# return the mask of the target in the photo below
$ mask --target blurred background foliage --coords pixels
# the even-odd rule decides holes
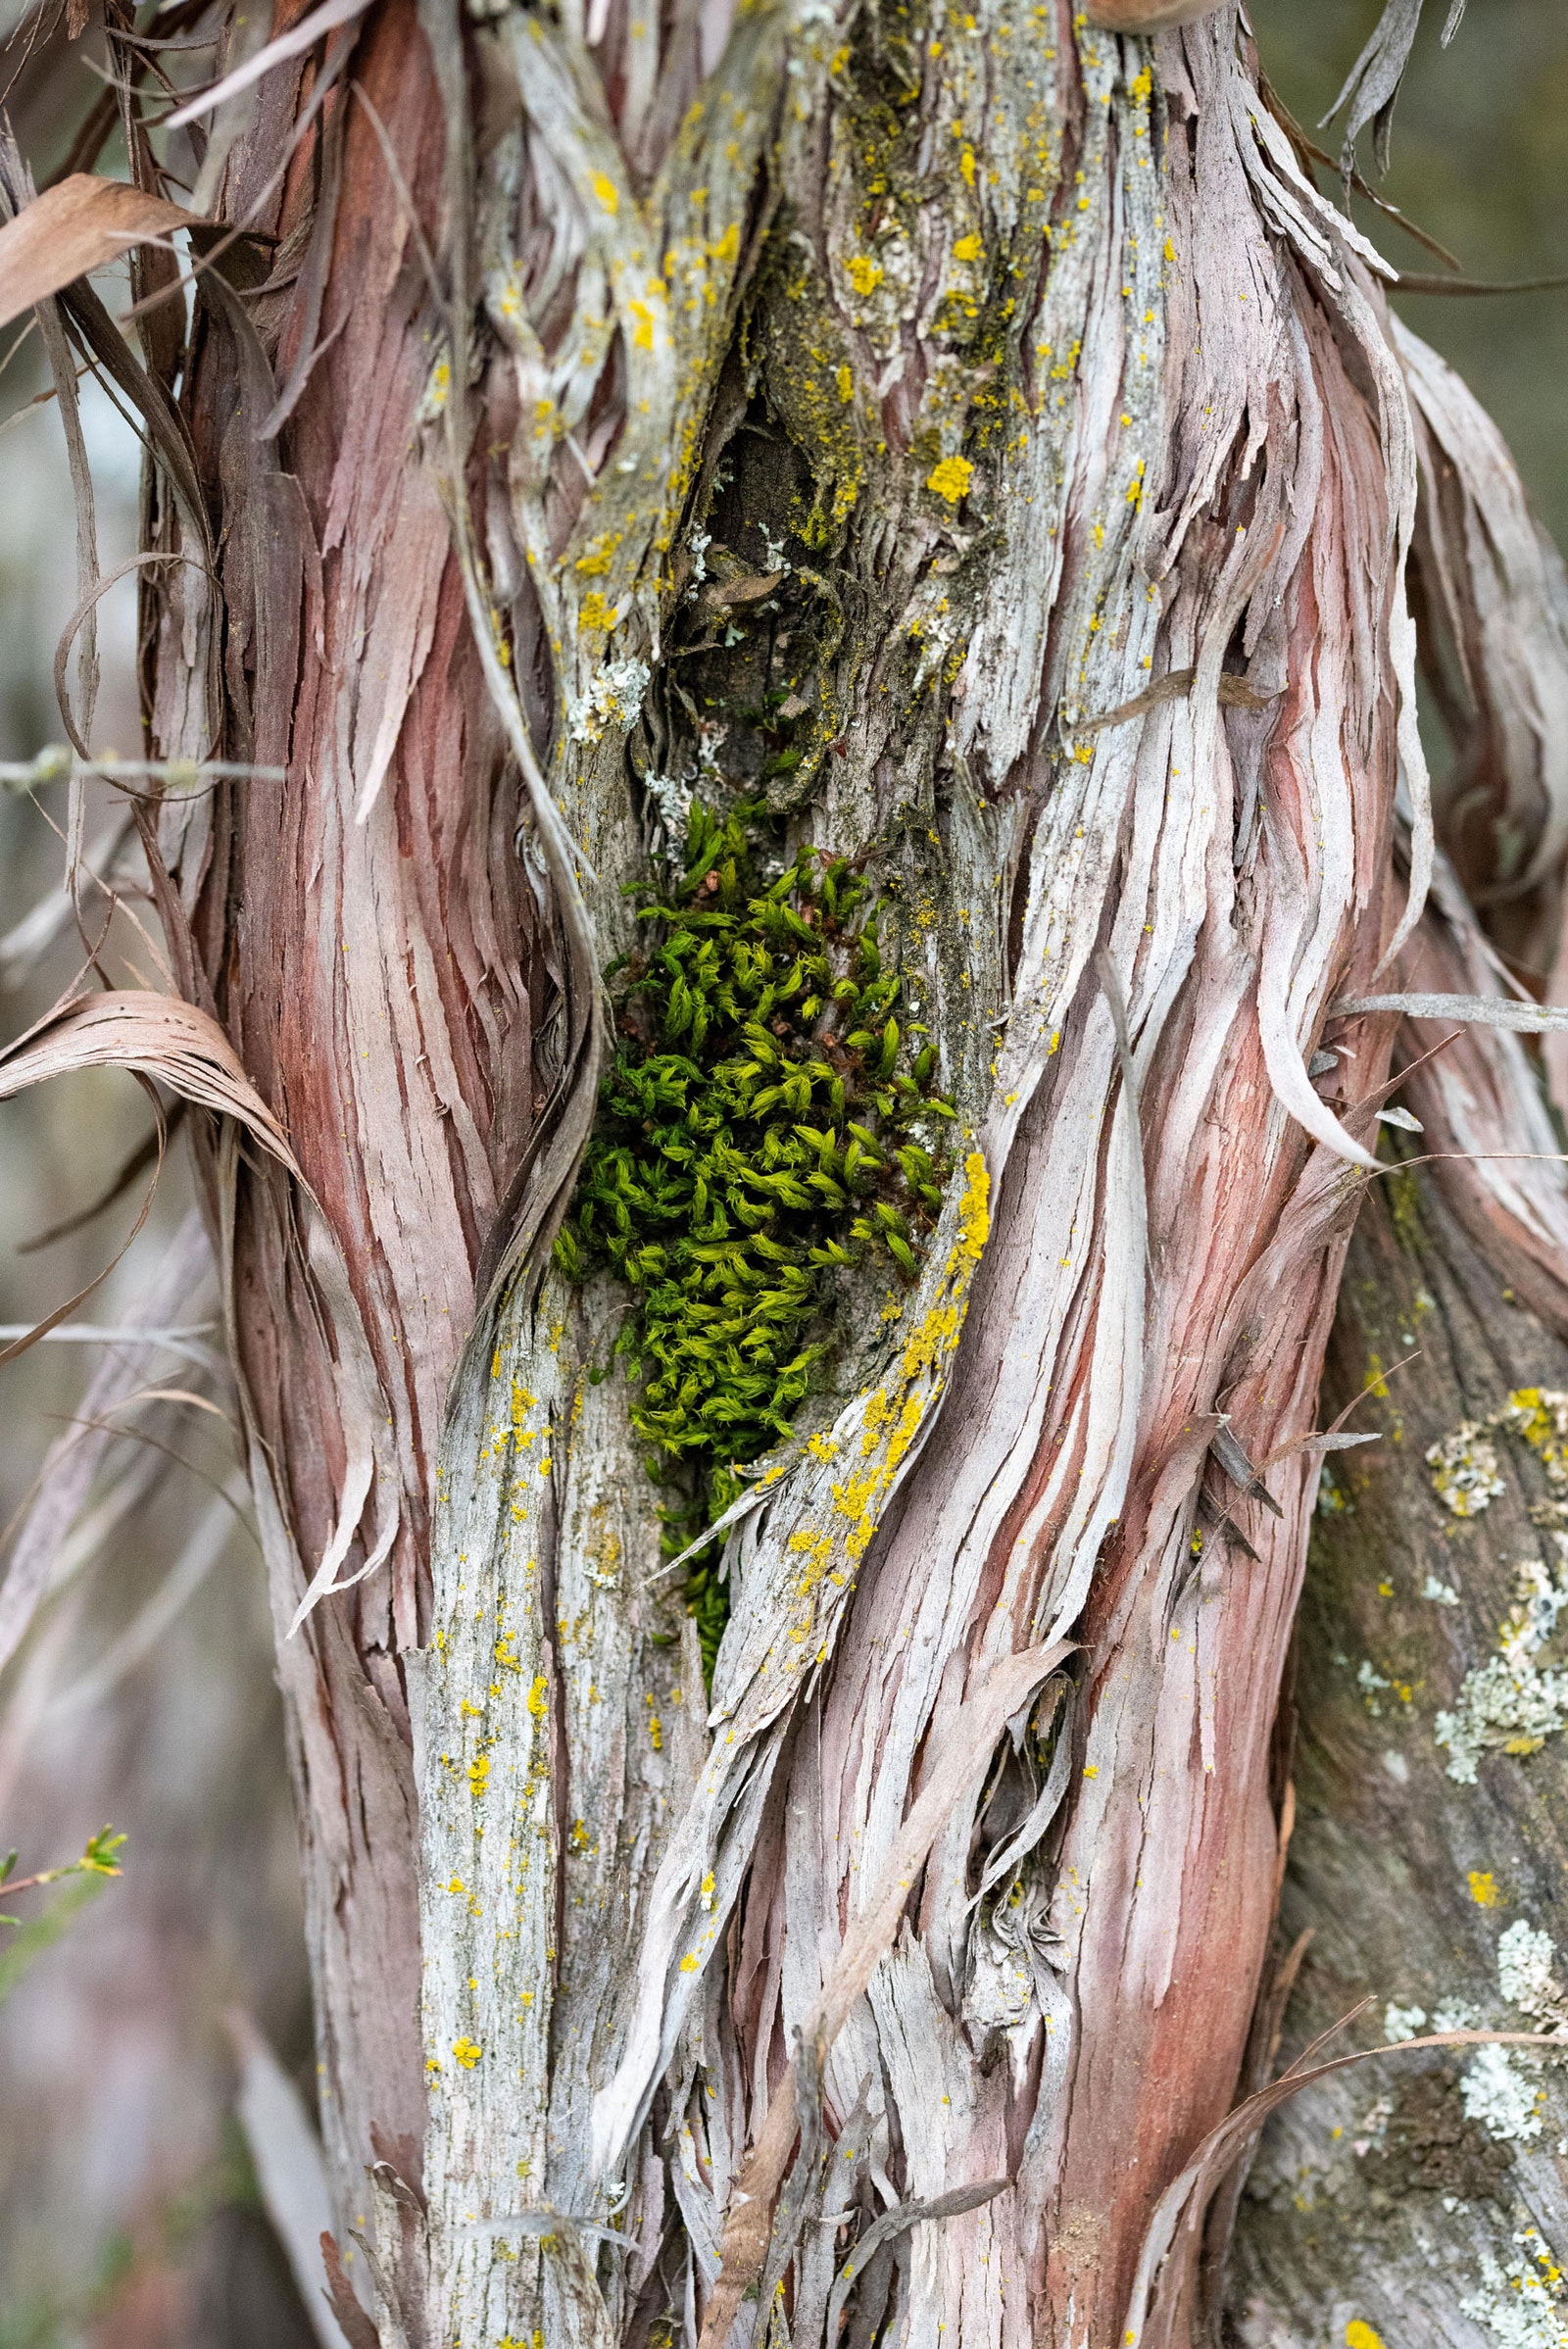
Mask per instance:
[[[23,1873],[71,1857],[107,1818],[128,1834],[124,1875],[83,1911],[0,2005],[0,2349],[292,2349],[316,2339],[263,2214],[234,2109],[229,2010],[253,2016],[308,2096],[314,2080],[292,1822],[259,1556],[238,1523],[190,1595],[138,1659],[116,1646],[170,1579],[235,1458],[229,1431],[207,1412],[165,1405],[107,1455],[99,1497],[133,1469],[147,1438],[170,1444],[184,1460],[84,1564],[61,1555],[48,1604],[0,1683],[0,1848],[19,1845]],[[1438,42],[1444,9],[1432,0],[1400,103],[1385,193],[1456,254],[1467,276],[1498,279],[1568,271],[1568,9],[1558,0],[1474,0],[1450,49]],[[145,1101],[129,1081],[107,1074],[74,1078],[0,1106],[0,1323],[28,1322],[103,1269],[135,1218],[134,1195],[50,1248],[19,1255],[17,1243],[89,1201],[149,1127]],[[27,758],[62,734],[50,680],[55,641],[75,600],[70,473],[32,335],[0,372],[0,759]],[[1480,298],[1396,297],[1407,321],[1460,369],[1504,428],[1543,519],[1568,548],[1568,290]],[[86,950],[74,921],[38,959],[11,950],[15,925],[61,883],[65,796],[0,797],[0,1021],[8,1039],[25,1028],[80,970]],[[1337,154],[1339,129],[1316,130],[1376,18],[1381,0],[1250,0],[1264,67],[1297,119]],[[0,1529],[9,1544],[48,1447],[80,1414],[83,1383],[104,1349],[49,1343],[0,1367]],[[69,47],[56,25],[13,82],[6,104],[38,178],[57,166],[101,84],[95,33]],[[89,380],[81,390],[106,571],[135,546],[139,448],[128,427]],[[189,1207],[189,1185],[176,1144],[144,1233],[77,1317],[104,1324],[127,1315]],[[100,607],[104,684],[92,746],[135,755],[134,594],[126,580]],[[159,983],[132,860],[100,957],[115,984]],[[1356,219],[1397,267],[1429,272],[1441,265],[1359,198]],[[89,843],[113,822],[111,796],[99,791],[86,814]],[[123,277],[108,271],[99,287],[116,311],[126,301]],[[106,907],[89,892],[83,926],[95,944]],[[114,144],[99,169],[123,171]],[[19,19],[0,4],[0,37]]]

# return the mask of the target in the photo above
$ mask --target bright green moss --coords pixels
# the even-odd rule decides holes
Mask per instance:
[[[844,860],[806,847],[770,885],[759,875],[746,826],[756,804],[721,817],[698,803],[691,809],[683,872],[665,894],[639,908],[652,934],[648,949],[610,973],[619,1035],[571,1215],[557,1248],[569,1275],[608,1265],[628,1285],[634,1301],[616,1346],[637,1388],[630,1417],[649,1448],[648,1473],[670,1493],[663,1507],[665,1556],[677,1554],[740,1495],[740,1471],[787,1435],[826,1349],[823,1285],[837,1267],[881,1256],[907,1282],[942,1199],[939,1126],[954,1110],[931,1091],[936,1052],[900,1028],[901,979],[882,969],[867,883]],[[686,1589],[710,1675],[728,1608],[711,1550],[696,1561]]]

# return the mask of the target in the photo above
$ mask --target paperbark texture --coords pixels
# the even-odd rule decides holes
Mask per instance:
[[[1404,570],[1426,464],[1428,569],[1483,657],[1549,586],[1514,575],[1486,612],[1442,510],[1429,415],[1473,447],[1463,397],[1389,325],[1373,252],[1305,176],[1230,4],[1152,41],[1088,26],[1059,2],[938,9],[473,12],[384,0],[220,109],[195,205],[241,230],[199,279],[190,346],[133,378],[162,462],[149,497],[146,690],[153,754],[279,767],[147,819],[179,991],[220,1022],[293,1158],[202,1132],[299,1789],[326,2144],[357,2344],[691,2342],[740,2299],[736,2338],[1083,2345],[1133,2332],[1134,2275],[1153,2203],[1236,2090],[1273,1918],[1279,1835],[1270,1752],[1318,1459],[1304,1443],[1395,1022],[1335,1015],[1406,952],[1433,861]],[[731,1615],[708,1692],[612,1346],[626,1294],[548,1268],[595,1113],[606,1033],[597,973],[642,936],[625,889],[666,870],[683,794],[727,807],[750,790],[777,835],[853,860],[956,1115],[943,1199],[906,1286],[860,1263],[827,1286],[819,1386],[725,1529]],[[889,1949],[830,2039],[840,1951],[899,1877],[916,1802],[936,1834]],[[791,2059],[801,2139],[769,2231],[731,2193]],[[1484,1037],[1470,1052],[1513,1101],[1525,1064]],[[999,1742],[986,1689],[1022,1691]]]

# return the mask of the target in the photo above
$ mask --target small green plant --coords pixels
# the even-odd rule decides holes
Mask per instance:
[[[631,1422],[649,1445],[648,1473],[671,1494],[662,1508],[664,1555],[675,1556],[739,1496],[743,1469],[788,1433],[827,1346],[813,1331],[832,1270],[879,1256],[908,1283],[941,1201],[946,1165],[936,1136],[954,1109],[932,1090],[936,1055],[922,1029],[901,1027],[902,979],[882,966],[868,884],[846,860],[806,846],[770,884],[760,877],[748,826],[760,809],[748,803],[721,816],[698,802],[691,807],[680,876],[639,907],[650,945],[610,972],[619,1036],[571,1215],[558,1242],[558,1261],[571,1277],[608,1265],[630,1287],[633,1303],[615,1346],[638,1388]],[[728,1608],[712,1558],[697,1559],[685,1589],[710,1677]]]
[[[42,1913],[24,1924],[18,1917],[0,1914],[0,1927],[19,1929],[0,1952],[0,2001],[9,1993],[37,1956],[57,1939],[73,1916],[101,1889],[105,1882],[122,1874],[118,1859],[127,1837],[108,1826],[88,1839],[81,1857],[20,1879],[15,1874],[18,1853],[13,1849],[0,1862],[0,1891],[8,1898],[71,1879],[77,1880]]]

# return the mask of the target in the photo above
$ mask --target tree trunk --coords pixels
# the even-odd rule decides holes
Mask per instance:
[[[1486,600],[1457,479],[1480,429],[1449,378],[1388,321],[1369,249],[1305,177],[1231,4],[1152,40],[1089,25],[1061,1],[951,19],[892,7],[537,13],[390,1],[273,67],[202,184],[242,235],[202,276],[177,403],[143,392],[198,494],[159,493],[146,608],[154,751],[287,769],[164,807],[149,832],[180,991],[220,1020],[299,1169],[204,1137],[293,1745],[338,2244],[383,2343],[1052,2342],[1191,2338],[1218,2310],[1145,2244],[1156,2203],[1236,2095],[1273,1923],[1281,1838],[1276,1708],[1318,1476],[1317,1379],[1386,1084],[1395,1014],[1335,1009],[1469,954],[1466,994],[1498,994],[1455,881],[1411,945],[1432,863],[1405,571],[1424,470],[1423,595],[1465,655],[1453,702],[1496,715],[1494,670],[1556,592],[1541,563]],[[1530,1118],[1520,1048],[1479,1029],[1464,1047],[1488,1133]],[[1545,840],[1544,715],[1503,742],[1496,772]],[[1520,1260],[1560,1281],[1561,1182],[1541,1170]],[[674,1555],[717,1518],[725,1564]]]

